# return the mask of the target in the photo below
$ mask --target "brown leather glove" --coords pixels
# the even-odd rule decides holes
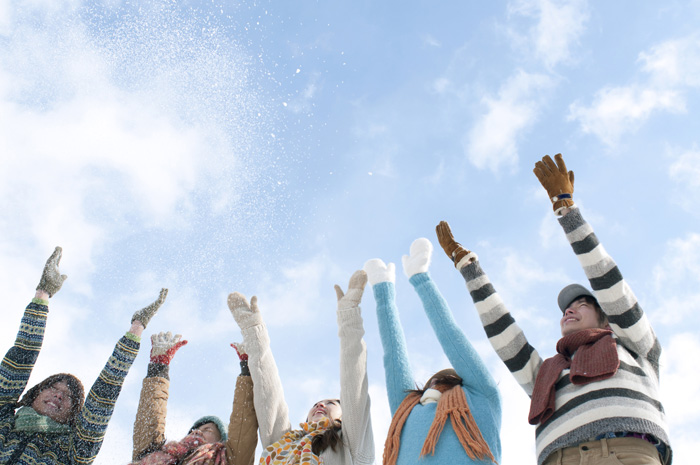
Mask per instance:
[[[436,227],[436,231],[439,243],[447,255],[453,262],[456,268],[459,263],[460,263],[461,259],[470,254],[470,251],[463,247],[460,243],[456,242],[454,238],[448,223],[445,221],[441,221]]]
[[[566,165],[561,154],[556,154],[553,161],[550,156],[546,155],[541,161],[536,162],[535,167],[533,171],[544,188],[553,204],[553,209],[555,213],[564,208],[572,207],[574,203],[572,196],[574,189],[574,175],[573,171],[567,171]]]

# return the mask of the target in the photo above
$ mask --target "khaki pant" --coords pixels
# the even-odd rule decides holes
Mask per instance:
[[[662,465],[658,451],[654,445],[642,439],[630,437],[614,438],[582,443],[577,446],[570,447],[554,451],[542,465]]]

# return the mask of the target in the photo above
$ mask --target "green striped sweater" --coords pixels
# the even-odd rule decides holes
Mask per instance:
[[[14,430],[14,418],[16,403],[25,389],[33,367],[42,345],[48,310],[47,306],[35,299],[26,308],[14,346],[10,348],[0,366],[0,464],[38,465],[42,464],[71,465],[92,464],[102,444],[107,426],[111,416],[124,379],[139,350],[139,343],[125,336],[118,341],[112,354],[88,394],[75,426],[70,433],[57,434],[20,432]]]
[[[569,213],[558,219],[582,266],[599,303],[606,314],[616,339],[620,365],[617,374],[609,379],[584,385],[573,385],[568,378],[568,369],[563,371],[555,386],[555,413],[544,423],[538,424],[536,430],[536,448],[538,464],[542,464],[551,453],[559,449],[574,446],[605,433],[626,431],[651,434],[667,445],[670,454],[668,431],[663,407],[659,399],[659,368],[660,344],[629,286],[624,280],[615,263],[599,242],[591,227],[583,218],[577,208],[573,208]],[[464,278],[490,342],[496,351],[528,396],[532,396],[536,377],[542,363],[540,355],[528,342],[523,332],[510,314],[479,264],[476,260],[460,270]]]

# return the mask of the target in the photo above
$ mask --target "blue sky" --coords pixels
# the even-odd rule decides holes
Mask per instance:
[[[663,343],[662,390],[678,464],[698,455],[700,375],[693,368],[698,350],[700,260],[700,153],[697,129],[700,125],[700,3],[696,1],[654,3],[523,0],[504,2],[292,2],[0,0],[0,286],[6,310],[0,338],[8,348],[46,260],[56,244],[64,247],[62,269],[70,278],[52,302],[46,339],[31,384],[54,372],[71,371],[91,385],[134,311],[155,299],[161,286],[170,288],[169,298],[144,335],[168,329],[190,340],[173,361],[167,433],[179,439],[197,417],[212,413],[228,418],[238,366],[229,344],[241,336],[225,304],[229,291],[257,296],[269,328],[293,422],[301,421],[313,402],[339,392],[334,283],[346,286],[351,273],[372,257],[397,263],[398,303],[418,384],[448,363],[407,280],[399,269],[413,239],[427,236],[438,247],[433,228],[441,220],[449,221],[459,241],[474,251],[533,345],[545,356],[552,355],[559,334],[556,295],[564,284],[585,280],[531,168],[545,154],[561,152],[576,175],[575,199],[636,293]],[[528,400],[489,347],[461,277],[437,248],[430,271],[463,328],[503,389],[503,464],[523,463],[523,449],[534,459],[534,431],[526,422]],[[146,339],[117,405],[98,464],[128,463],[133,420],[151,345]],[[379,459],[389,419],[374,301],[368,288],[363,300],[375,434]]]

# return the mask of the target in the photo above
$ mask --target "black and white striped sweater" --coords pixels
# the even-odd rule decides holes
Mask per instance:
[[[651,434],[668,446],[670,463],[670,446],[664,410],[659,397],[659,368],[660,344],[629,286],[624,280],[615,263],[599,242],[591,227],[583,218],[576,207],[558,220],[582,266],[599,303],[606,314],[616,339],[621,368],[612,378],[583,385],[573,385],[568,378],[569,369],[564,370],[556,383],[555,412],[546,422],[536,425],[536,450],[539,465],[554,451],[579,444],[604,433],[626,431]],[[542,358],[529,343],[481,268],[476,261],[460,268],[490,342],[523,389],[531,398],[537,374],[542,364]]]

